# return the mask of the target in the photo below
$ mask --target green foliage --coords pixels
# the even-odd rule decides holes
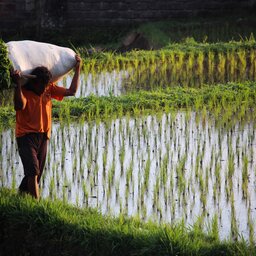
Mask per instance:
[[[14,108],[12,107],[1,107],[0,110],[0,131],[4,129],[6,129],[12,127],[14,124],[15,119],[15,115]]]
[[[0,90],[8,88],[10,88],[11,84],[10,74],[11,64],[8,55],[7,47],[3,40],[0,37]]]

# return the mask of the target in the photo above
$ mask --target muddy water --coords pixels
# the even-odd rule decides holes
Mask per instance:
[[[237,231],[247,239],[250,233],[249,225],[256,217],[255,179],[256,159],[255,147],[256,143],[255,123],[242,124],[238,123],[230,129],[225,129],[217,126],[214,119],[208,119],[193,112],[189,113],[179,112],[157,116],[151,115],[140,118],[132,118],[126,117],[103,123],[78,123],[65,126],[55,123],[53,128],[45,171],[41,188],[42,197],[58,198],[82,207],[91,207],[99,209],[102,213],[117,215],[121,213],[131,216],[139,216],[141,219],[172,223],[184,220],[187,225],[192,225],[201,218],[205,224],[212,222],[213,216],[217,216],[221,238],[228,238]],[[22,165],[17,152],[13,129],[1,133],[0,186],[17,188],[23,174]],[[236,224],[231,225],[231,219]]]

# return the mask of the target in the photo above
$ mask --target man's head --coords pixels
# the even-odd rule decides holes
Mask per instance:
[[[34,91],[36,94],[40,96],[45,90],[45,89],[49,83],[52,77],[52,75],[50,71],[45,67],[43,66],[39,66],[41,67],[36,67],[31,73],[31,75],[35,75],[36,77],[37,78],[33,79],[32,86],[31,84],[30,89]]]

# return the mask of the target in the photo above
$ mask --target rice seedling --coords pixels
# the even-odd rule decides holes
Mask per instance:
[[[249,239],[250,247],[253,248],[255,247],[255,241],[254,226],[251,214],[251,206],[250,203],[247,211],[248,229],[249,227]]]
[[[219,241],[219,229],[218,218],[217,214],[215,214],[212,219],[211,228],[209,235],[216,241]]]
[[[231,197],[231,234],[230,232],[231,239],[232,239],[236,241],[238,240],[239,231],[237,226],[236,215],[234,203],[234,195],[232,192]]]
[[[243,198],[246,199],[248,198],[248,159],[246,155],[243,156],[243,160],[242,177],[242,184]]]

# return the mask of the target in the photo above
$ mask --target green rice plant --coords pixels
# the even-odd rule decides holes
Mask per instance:
[[[243,49],[239,49],[237,52],[238,57],[239,61],[239,71],[241,78],[244,78],[246,73],[247,63],[247,56],[246,58],[247,54],[246,51]]]
[[[95,166],[93,171],[94,185],[97,185],[98,177],[99,170],[99,166],[98,163],[95,163]]]
[[[153,198],[153,208],[157,209],[158,203],[159,205],[159,201],[160,185],[160,177],[158,176],[157,175],[156,180],[154,187]]]
[[[198,178],[199,177],[200,163],[201,159],[201,155],[197,155],[196,159],[195,170],[195,177]]]
[[[103,153],[102,157],[103,169],[103,173],[105,173],[106,172],[107,158],[108,151],[106,150],[104,150]]]
[[[219,241],[219,229],[218,218],[217,214],[214,214],[214,215],[212,219],[211,227],[210,236],[212,236],[215,241]]]
[[[199,236],[203,234],[204,227],[205,223],[204,224],[205,216],[206,215],[202,214],[200,216],[199,215],[193,225],[193,231],[194,235],[199,235]]]
[[[200,84],[202,84],[203,80],[202,78],[204,74],[204,67],[205,57],[203,52],[198,52],[197,57],[197,65],[196,72],[199,78]]]
[[[215,65],[215,56],[214,52],[210,51],[209,50],[207,58],[208,60],[208,78],[207,78],[210,83],[213,83],[213,79],[214,81],[213,77]]]
[[[186,65],[187,73],[188,75],[191,71],[192,73],[194,68],[195,62],[195,56],[194,52],[190,52],[187,56],[187,60]]]
[[[115,161],[113,161],[111,166],[108,172],[108,187],[110,191],[111,185],[113,185],[115,172]]]
[[[119,153],[121,166],[121,173],[122,175],[124,170],[124,166],[125,154],[126,154],[125,149],[125,144],[123,143],[122,145]]]
[[[242,176],[242,184],[243,198],[246,199],[247,199],[249,195],[248,194],[248,179],[249,175],[248,174],[248,158],[245,154],[243,157],[243,161]]]
[[[230,236],[231,234],[231,239],[233,239],[235,241],[239,240],[238,239],[239,231],[237,226],[236,215],[234,203],[234,195],[232,192],[231,197],[231,232]]]
[[[217,202],[217,186],[216,182],[213,186],[213,198],[215,205]]]
[[[92,194],[94,186],[95,186],[95,176],[94,175],[90,175],[89,177],[88,175],[89,180],[90,192]]]
[[[165,154],[162,161],[160,165],[160,180],[161,184],[165,187],[167,183],[168,173],[167,174],[168,170],[168,156],[169,155]]]
[[[62,191],[62,201],[65,205],[66,204],[68,203],[67,192],[67,186],[66,185],[64,186],[63,184]]]
[[[126,172],[126,183],[129,184],[132,180],[133,166],[133,161],[131,161]]]
[[[255,80],[256,72],[256,55],[255,51],[251,49],[250,51],[249,58],[250,58],[249,65],[249,74],[250,80]]]
[[[73,173],[76,173],[77,169],[77,160],[76,153],[73,160],[72,169],[73,169]]]
[[[83,195],[84,199],[84,204],[85,202],[87,206],[88,204],[88,200],[89,196],[86,183],[85,180],[82,184]]]
[[[231,152],[228,156],[228,177],[230,181],[231,181],[235,171],[235,167],[234,158],[235,157],[233,152]]]
[[[176,68],[178,72],[182,70],[183,68],[184,63],[185,53],[181,51],[178,51],[176,54],[176,59],[175,64],[176,62]]]
[[[55,187],[55,182],[54,178],[51,178],[49,186],[49,194],[50,198],[55,199],[57,198]]]
[[[254,223],[252,219],[251,212],[251,208],[250,204],[251,204],[250,202],[247,212],[248,227],[249,229],[249,240],[250,246],[252,249],[252,251],[254,247],[255,249],[255,242],[254,227]]]
[[[224,78],[226,71],[225,73],[226,59],[225,53],[224,55],[222,52],[219,52],[218,55],[218,62],[217,67],[218,75],[220,79],[221,82],[224,82],[225,81]]]
[[[178,163],[177,166],[176,170],[177,176],[178,191],[179,197],[183,194],[185,193],[186,185],[186,179],[184,177],[185,165],[187,157],[185,154]]]
[[[150,162],[150,155],[148,155],[148,157],[146,161],[144,172],[144,186],[148,192],[149,179],[150,173],[151,160]]]
[[[232,78],[235,79],[236,79],[236,75],[235,71],[237,68],[237,64],[235,51],[232,49],[227,51],[227,67],[228,73],[227,71],[229,82]]]
[[[16,181],[16,170],[13,164],[12,166],[12,185],[11,183],[12,190],[15,190],[17,186]]]

